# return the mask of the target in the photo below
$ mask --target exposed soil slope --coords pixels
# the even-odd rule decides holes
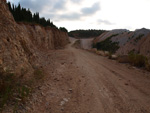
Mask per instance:
[[[95,39],[94,38],[94,42],[95,44],[104,40],[110,37],[111,37],[111,41],[114,42],[118,42],[120,47],[117,52],[117,54],[121,55],[125,55],[129,53],[130,51],[134,51],[135,53],[139,53],[144,55],[146,56],[150,56],[150,41],[149,43],[150,37],[150,30],[143,28],[141,29],[136,30],[132,32],[131,32],[127,30],[121,29],[123,30],[114,30],[106,32],[101,35]]]
[[[69,42],[67,33],[63,32],[60,31],[60,30],[47,27],[45,28],[38,25],[30,24],[19,23],[19,24],[14,21],[13,17],[9,11],[8,6],[7,8],[6,1],[4,0],[0,0],[0,67],[1,65],[4,69],[5,70],[11,70],[19,76],[23,73],[25,73],[20,70],[24,70],[27,71],[32,70],[32,67],[36,66],[36,63],[40,60],[39,51],[49,51],[47,50],[52,49],[63,48]]]

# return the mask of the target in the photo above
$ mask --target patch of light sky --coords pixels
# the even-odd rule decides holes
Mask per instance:
[[[68,1],[64,4],[65,8],[61,10],[51,11],[48,5],[43,8],[40,12],[40,15],[49,18],[53,21],[56,26],[61,27],[61,26],[66,27],[70,32],[70,30],[81,29],[104,29],[108,30],[115,29],[126,29],[133,30],[145,27],[146,28],[150,29],[150,18],[149,14],[150,8],[150,0],[91,0],[76,0],[76,2],[73,2],[73,0],[65,0]],[[94,3],[99,4],[99,9],[92,14],[82,14],[82,9],[92,8],[90,10],[95,7],[92,7]],[[16,4],[21,0],[8,0]]]

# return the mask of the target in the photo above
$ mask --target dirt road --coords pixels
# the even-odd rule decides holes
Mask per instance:
[[[70,46],[68,46],[65,50],[61,50],[53,51],[49,52],[47,59],[45,66],[45,70],[47,70],[47,75],[45,78],[44,82],[39,85],[36,89],[32,96],[31,100],[25,107],[21,109],[21,112],[42,113],[150,113],[150,73],[139,69],[134,68],[131,66],[123,64],[120,64],[116,62],[89,52],[84,50],[76,49]]]
[[[69,38],[72,43],[72,44],[76,42],[78,40],[80,40],[80,44],[81,48],[86,49],[91,49],[93,44],[93,41],[94,37],[92,38],[84,38],[86,39],[74,38],[71,37]]]

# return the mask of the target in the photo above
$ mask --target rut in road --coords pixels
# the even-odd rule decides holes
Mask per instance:
[[[42,61],[46,60],[45,69],[47,71],[47,75],[44,81],[38,86],[33,94],[31,99],[23,110],[22,108],[20,112],[44,113],[150,113],[150,73],[139,69],[135,69],[131,67],[124,64],[120,64],[116,62],[89,52],[84,50],[76,49],[70,46],[63,50],[52,51],[48,53],[49,58],[45,57],[46,58]]]

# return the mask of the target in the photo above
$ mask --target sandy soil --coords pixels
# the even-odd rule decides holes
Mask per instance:
[[[133,67],[125,64],[121,64],[116,62],[89,52],[84,50],[76,49],[69,45],[63,50],[52,51],[48,53],[48,55],[45,66],[45,70],[47,70],[47,75],[43,83],[39,84],[35,91],[32,95],[31,101],[25,106],[27,107],[22,108],[21,112],[36,113],[150,113],[150,73]]]

